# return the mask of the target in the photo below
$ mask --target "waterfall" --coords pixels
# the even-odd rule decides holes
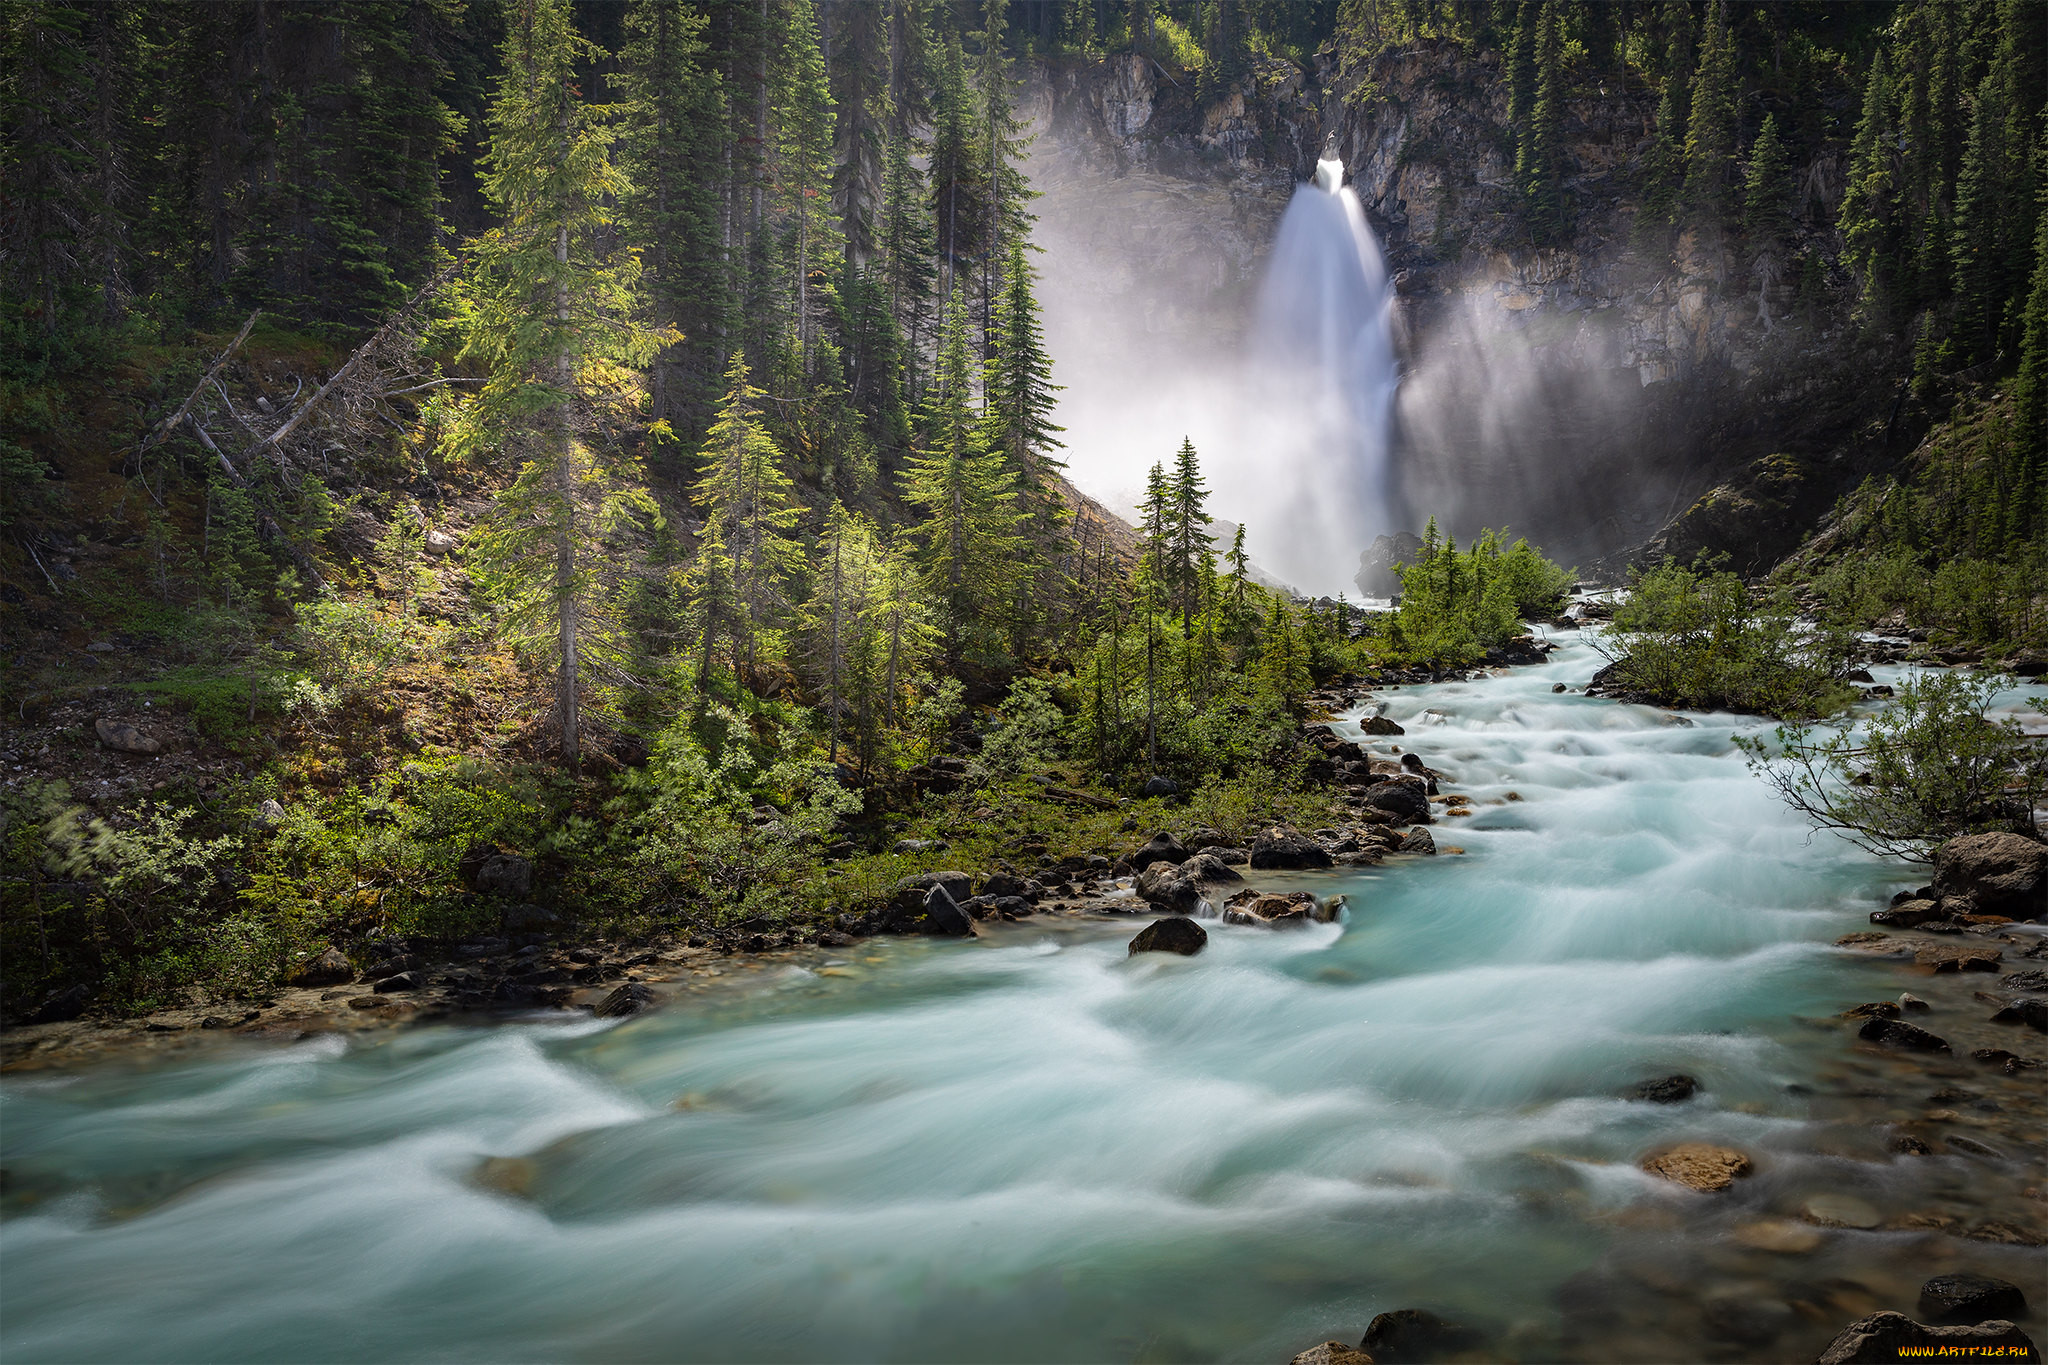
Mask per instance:
[[[1390,420],[1399,377],[1391,339],[1392,283],[1356,193],[1343,186],[1343,163],[1329,147],[1312,181],[1299,187],[1283,217],[1260,292],[1252,329],[1247,399],[1228,469],[1219,472],[1220,506],[1244,508],[1248,540],[1261,564],[1294,587],[1318,595],[1354,590],[1350,582],[1361,549],[1378,533],[1408,528],[1390,458]]]

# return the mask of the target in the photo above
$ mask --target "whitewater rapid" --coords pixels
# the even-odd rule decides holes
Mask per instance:
[[[1571,1307],[1589,1277],[1682,1255],[1689,1295],[1760,1283],[1752,1263],[1729,1259],[1729,1218],[1635,1169],[1642,1153],[1676,1138],[1735,1144],[1767,1161],[1773,1191],[1846,1180],[1814,1146],[1813,1074],[1838,1040],[1803,1023],[1858,999],[1860,967],[1825,945],[1862,921],[1898,875],[1835,838],[1810,839],[1746,770],[1728,738],[1759,723],[1609,704],[1551,688],[1584,685],[1600,658],[1571,642],[1549,664],[1497,678],[1381,692],[1409,744],[1471,796],[1477,814],[1435,830],[1464,853],[1329,876],[1264,878],[1347,893],[1344,922],[1287,933],[1211,924],[1201,956],[1126,958],[1138,920],[1027,921],[967,942],[884,939],[796,964],[739,967],[665,1011],[623,1022],[442,1026],[221,1050],[197,1060],[0,1082],[7,1186],[0,1229],[0,1354],[11,1360],[1277,1360],[1332,1336],[1354,1341],[1376,1311],[1422,1305],[1481,1324],[1503,1358],[1670,1359],[1695,1322],[1602,1290],[1629,1320],[1595,1330]],[[1631,1083],[1676,1072],[1698,1077],[1703,1094],[1675,1107],[1622,1099]]]

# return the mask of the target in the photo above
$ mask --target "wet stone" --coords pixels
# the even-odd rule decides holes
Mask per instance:
[[[1950,1046],[1945,1040],[1925,1030],[1898,1020],[1877,1018],[1868,1020],[1858,1031],[1859,1038],[1887,1047],[1920,1051],[1951,1051]]]
[[[1749,1175],[1754,1167],[1750,1158],[1737,1150],[1705,1143],[1691,1142],[1680,1144],[1648,1158],[1642,1163],[1642,1170],[1701,1192],[1716,1192],[1728,1189],[1736,1179]]]
[[[1990,1319],[2013,1319],[2023,1316],[2027,1309],[2026,1299],[2019,1287],[2004,1280],[1973,1274],[1936,1276],[1925,1283],[1920,1291],[1919,1311],[1932,1321],[1948,1323],[1980,1323]]]
[[[1660,1104],[1678,1103],[1690,1098],[1698,1090],[1698,1083],[1695,1078],[1682,1074],[1674,1074],[1669,1076],[1639,1083],[1630,1089],[1629,1098]]]

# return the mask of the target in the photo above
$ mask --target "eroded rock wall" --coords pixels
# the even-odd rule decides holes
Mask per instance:
[[[1506,80],[1498,59],[1423,44],[1341,77],[1328,59],[1313,74],[1272,61],[1206,108],[1148,60],[1128,55],[1043,71],[1032,87],[1039,238],[1051,251],[1048,333],[1078,401],[1069,426],[1118,414],[1134,419],[1117,442],[1146,440],[1132,385],[1171,386],[1176,369],[1207,373],[1231,362],[1279,215],[1331,132],[1395,273],[1404,380],[1397,424],[1410,504],[1463,532],[1505,523],[1582,563],[1645,543],[1688,509],[1713,508],[1721,483],[1762,458],[1790,453],[1802,475],[1797,502],[1827,501],[1902,434],[1883,429],[1897,353],[1854,340],[1841,314],[1847,279],[1823,270],[1800,290],[1793,258],[1826,258],[1839,173],[1831,151],[1801,166],[1800,239],[1780,255],[1755,255],[1719,232],[1638,233],[1640,165],[1652,128],[1653,95],[1617,85],[1572,101],[1565,130],[1571,231],[1556,245],[1532,245],[1513,183]],[[1200,427],[1202,392],[1159,406],[1158,421]],[[1746,534],[1739,506],[1728,516],[1692,519],[1726,529],[1709,549]]]

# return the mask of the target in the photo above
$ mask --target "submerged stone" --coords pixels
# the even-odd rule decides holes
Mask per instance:
[[[1166,952],[1189,956],[1199,953],[1209,940],[1206,930],[1192,919],[1177,916],[1157,921],[1145,928],[1129,942],[1127,957],[1146,952]]]
[[[1697,1142],[1679,1144],[1644,1160],[1641,1169],[1700,1192],[1718,1192],[1728,1189],[1735,1180],[1751,1173],[1753,1164],[1747,1155],[1735,1149]]]

